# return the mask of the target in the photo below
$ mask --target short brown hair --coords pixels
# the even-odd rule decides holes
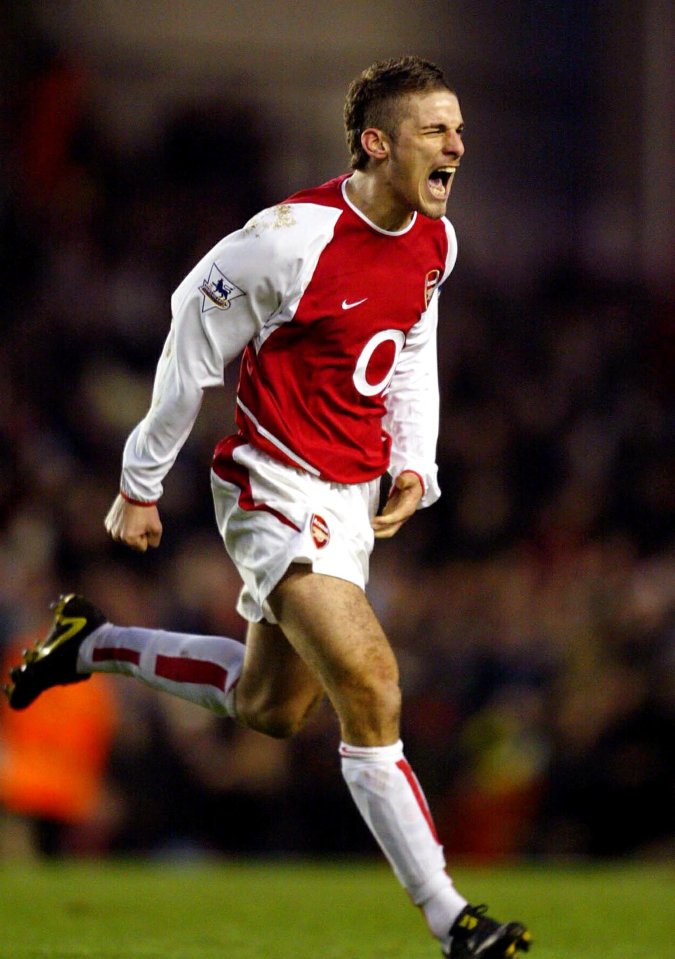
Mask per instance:
[[[347,94],[344,109],[344,121],[347,143],[351,156],[352,169],[364,169],[368,162],[368,157],[361,144],[361,132],[371,126],[380,129],[393,139],[403,116],[403,101],[411,94],[429,92],[440,87],[452,91],[440,67],[429,61],[415,56],[406,56],[399,58],[375,62],[352,81]]]

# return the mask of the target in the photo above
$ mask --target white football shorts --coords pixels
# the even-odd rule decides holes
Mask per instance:
[[[219,460],[218,472],[211,475],[216,520],[227,551],[244,583],[236,609],[247,620],[277,622],[266,600],[292,562],[309,564],[314,572],[350,581],[365,590],[374,538],[371,522],[379,503],[379,479],[360,484],[342,484],[327,482],[301,470],[284,465],[248,444],[236,445],[227,461]]]

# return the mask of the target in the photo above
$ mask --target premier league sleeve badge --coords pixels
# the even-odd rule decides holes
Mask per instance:
[[[240,296],[245,296],[244,292],[228,279],[215,262],[211,266],[208,278],[205,278],[199,289],[203,296],[202,303],[202,313],[214,309],[225,310],[229,309],[233,300]]]

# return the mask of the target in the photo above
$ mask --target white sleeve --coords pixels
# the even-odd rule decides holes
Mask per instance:
[[[307,204],[307,212],[284,205],[263,211],[240,230],[221,240],[193,269],[172,295],[172,323],[156,372],[150,410],[128,437],[123,454],[121,490],[130,500],[154,504],[162,494],[164,480],[191,431],[200,408],[205,387],[222,385],[224,369],[287,305],[289,297],[297,296],[310,261],[317,258],[336,220],[324,217],[317,231],[317,215]],[[306,240],[308,234],[313,237],[308,246]]]
[[[426,311],[408,334],[386,397],[387,412],[383,425],[392,438],[389,472],[394,480],[405,470],[416,472],[423,483],[424,493],[418,508],[430,506],[442,495],[437,480],[436,450],[439,425],[439,399],[437,347],[438,306],[439,292],[437,287]],[[444,282],[454,267],[457,256],[457,241],[453,225],[443,217],[448,243],[445,269],[439,284]]]
[[[458,248],[456,233],[452,224],[447,218],[443,217],[442,220],[445,227],[448,244],[445,269],[439,285],[442,285],[452,271],[456,263],[457,258]]]
[[[424,486],[424,494],[419,504],[420,508],[433,504],[441,495],[437,480],[436,449],[439,421],[439,399],[436,338],[438,315],[438,291],[433,296],[429,307],[409,333],[399,358],[386,398],[387,413],[382,424],[392,437],[392,445],[389,471],[394,481],[402,471],[410,470],[418,474]]]

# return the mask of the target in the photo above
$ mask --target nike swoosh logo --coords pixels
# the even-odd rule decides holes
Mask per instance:
[[[356,301],[350,304],[346,299],[342,301],[342,310],[349,310],[360,305],[365,302],[368,298],[367,297],[360,300]]]

